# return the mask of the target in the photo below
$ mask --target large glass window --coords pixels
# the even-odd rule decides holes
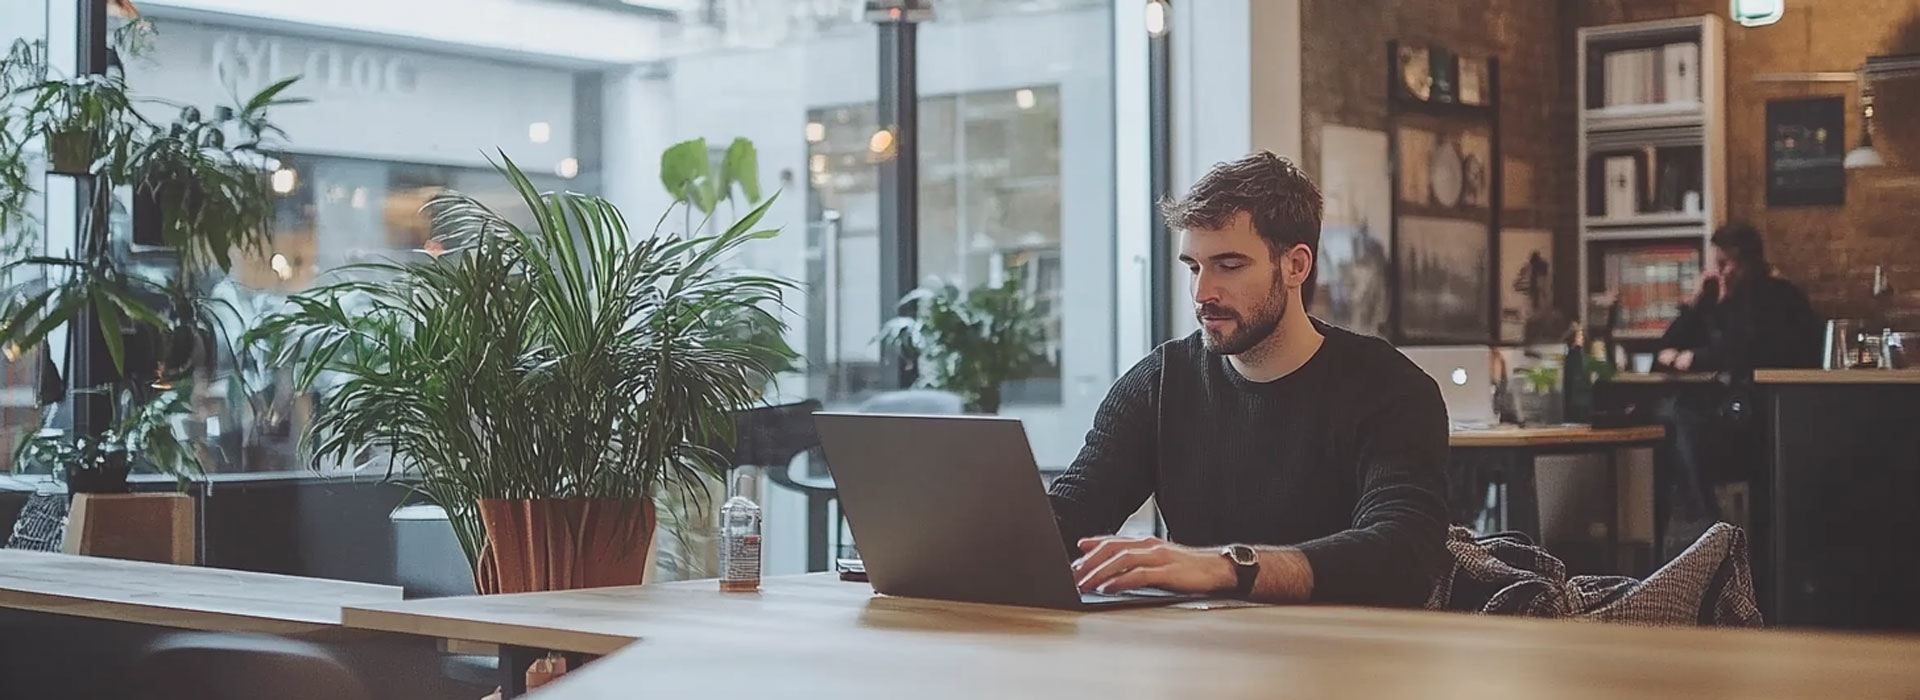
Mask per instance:
[[[46,230],[44,149],[35,135],[26,132],[12,116],[26,106],[10,93],[31,77],[23,73],[0,76],[0,116],[0,164],[0,264],[11,263],[44,250]],[[48,356],[44,347],[27,350],[0,347],[0,463],[11,464],[20,437],[40,425],[40,381]],[[0,4],[0,54],[19,59],[29,52],[45,56],[50,21],[47,4],[40,0],[16,0]],[[0,274],[0,290],[9,290],[8,299],[0,299],[0,307],[9,306],[42,278],[40,270],[24,265]],[[72,26],[64,26],[61,31],[72,33]]]
[[[945,279],[964,287],[998,284],[1015,274],[1044,313],[1048,342],[1041,368],[1006,385],[1001,413],[1023,419],[1042,470],[1065,469],[1080,447],[1094,411],[1115,377],[1114,262],[1116,233],[1113,170],[1114,119],[1111,3],[1088,0],[960,0],[936,3],[937,17],[920,29],[921,184],[920,275]]]
[[[264,12],[226,24],[172,15],[161,6],[148,11],[153,30],[142,51],[124,57],[130,93],[153,100],[143,103],[151,118],[164,118],[183,105],[209,109],[245,98],[284,78],[300,77],[287,94],[311,102],[277,108],[270,115],[287,133],[270,168],[272,187],[280,197],[272,224],[272,250],[236,261],[231,274],[206,290],[240,311],[229,323],[238,332],[345,264],[429,253],[429,225],[420,207],[432,196],[449,188],[475,196],[507,213],[518,208],[517,198],[488,162],[511,157],[542,188],[599,191],[601,157],[600,71],[567,57],[484,50],[492,36],[477,26],[466,40],[425,46],[407,35],[348,30],[349,18],[318,14],[296,21]],[[208,442],[209,472],[295,471],[307,467],[295,453],[301,429],[315,409],[312,395],[293,395],[291,372],[268,370],[256,355],[222,356],[195,387],[195,410],[187,429]],[[656,16],[609,10],[605,22],[629,22],[637,32],[658,22]],[[237,373],[243,382],[212,381]],[[556,3],[553,21],[566,20]]]

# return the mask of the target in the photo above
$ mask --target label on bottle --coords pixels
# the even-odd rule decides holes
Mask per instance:
[[[727,537],[721,556],[722,566],[721,579],[728,582],[758,582],[761,578],[761,535],[753,534]]]

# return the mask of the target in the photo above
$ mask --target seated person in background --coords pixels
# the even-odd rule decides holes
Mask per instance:
[[[1700,275],[1695,296],[1663,335],[1658,363],[1678,371],[1750,370],[1756,368],[1812,368],[1820,366],[1821,320],[1813,311],[1805,295],[1792,283],[1774,276],[1766,259],[1761,234],[1749,224],[1729,224],[1712,235],[1712,266]]]
[[[1162,205],[1170,227],[1181,231],[1181,259],[1191,270],[1190,291],[1201,330],[1160,346],[1117,381],[1099,409],[1082,451],[1049,492],[1082,591],[1116,592],[1148,586],[1183,592],[1231,594],[1263,602],[1331,601],[1388,606],[1421,606],[1449,566],[1445,473],[1448,457],[1448,417],[1437,385],[1389,343],[1324,324],[1304,312],[1321,224],[1322,197],[1314,184],[1287,159],[1263,152],[1214,167],[1183,199]],[[1171,540],[1110,536],[1150,495],[1156,498]]]

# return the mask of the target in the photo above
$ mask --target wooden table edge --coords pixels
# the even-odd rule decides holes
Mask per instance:
[[[562,630],[523,624],[489,622],[483,623],[432,614],[399,611],[366,606],[344,606],[342,612],[342,624],[345,628],[465,642],[536,648],[555,651],[600,655],[608,655],[638,641],[637,637],[600,633]]]
[[[1665,426],[1647,425],[1619,428],[1567,429],[1545,429],[1530,435],[1526,430],[1498,429],[1449,433],[1449,446],[1455,448],[1585,446],[1603,447],[1615,445],[1626,446],[1663,440],[1668,436]]]
[[[92,619],[134,623],[168,628],[215,632],[240,632],[305,637],[338,633],[344,628],[339,621],[301,620],[112,600],[6,589],[0,589],[0,608],[12,609]]]

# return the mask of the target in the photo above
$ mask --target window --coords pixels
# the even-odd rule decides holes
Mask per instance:
[[[0,182],[16,179],[28,188],[7,187],[0,194],[0,264],[11,263],[44,250],[48,228],[43,148],[39,140],[12,121],[0,121],[0,141],[10,145],[0,153],[13,153],[12,144],[24,144],[21,158],[6,160],[0,154]],[[49,356],[45,347],[23,351],[17,348],[0,348],[0,458],[10,465],[21,435],[40,425],[40,380]],[[38,0],[18,0],[0,4],[0,53],[23,51],[46,52],[51,20],[46,3]],[[0,290],[14,290],[38,283],[42,275],[38,269],[22,266],[0,276]],[[20,74],[0,77],[0,114],[10,115],[25,105],[11,103],[7,95],[26,78]],[[60,31],[73,33],[69,16]],[[12,298],[0,300],[0,305],[16,303]]]
[[[1088,0],[960,0],[936,3],[936,18],[920,28],[921,184],[920,276],[946,278],[964,287],[995,284],[1016,273],[1045,314],[1049,341],[1045,368],[1005,385],[1002,414],[1023,419],[1042,470],[1064,469],[1078,451],[1096,409],[1116,375],[1116,360],[1129,365],[1137,358],[1116,358],[1114,273],[1117,210],[1113,175],[1115,123],[1112,4]]]
[[[236,261],[229,277],[212,283],[212,294],[239,309],[238,330],[280,307],[289,295],[308,289],[341,265],[424,254],[431,244],[422,205],[441,190],[457,189],[510,213],[519,200],[488,162],[510,157],[542,188],[598,192],[602,167],[601,70],[576,57],[520,54],[487,48],[497,38],[487,28],[449,24],[444,42],[420,42],[418,27],[395,26],[372,32],[349,17],[313,13],[297,21],[262,10],[229,23],[171,15],[160,5],[147,10],[154,29],[145,51],[125,57],[130,93],[159,100],[153,110],[228,105],[286,77],[301,77],[286,94],[312,101],[275,109],[271,117],[288,135],[271,168],[271,184],[281,197],[272,224],[272,251]],[[315,409],[313,396],[292,394],[290,371],[264,372],[256,357],[241,357],[243,382],[198,381],[189,431],[207,441],[210,473],[304,470],[296,449],[305,420]],[[555,4],[543,14],[538,4],[524,9],[539,34],[566,32],[580,18]],[[597,20],[642,34],[659,22],[657,16],[610,10]],[[223,357],[206,380],[235,370],[232,357]]]

